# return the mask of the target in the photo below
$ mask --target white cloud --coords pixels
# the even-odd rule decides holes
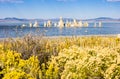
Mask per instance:
[[[0,0],[0,3],[23,3],[25,1],[21,0]]]
[[[109,2],[120,2],[120,0],[106,0]]]

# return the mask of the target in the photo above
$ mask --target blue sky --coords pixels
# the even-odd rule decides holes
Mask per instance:
[[[27,18],[31,19],[36,18],[44,18],[42,19],[56,18],[60,17],[60,16],[68,18],[85,19],[101,17],[107,17],[116,18],[120,18],[120,0],[0,0],[0,18],[10,17]]]

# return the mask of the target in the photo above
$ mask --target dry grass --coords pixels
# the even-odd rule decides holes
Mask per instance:
[[[37,37],[30,35],[28,35],[22,38],[11,38],[1,41],[0,43],[4,45],[4,49],[9,49],[13,50],[22,54],[22,58],[24,59],[28,59],[29,57],[33,55],[38,56],[38,57],[41,62],[41,63],[45,62],[49,61],[48,60],[51,56],[52,55],[57,56],[60,51],[61,50],[65,48],[69,48],[71,46],[76,45],[84,48],[89,47],[89,48],[93,48],[97,46],[105,48],[103,47],[117,47],[120,43],[120,39],[115,37],[101,37],[97,36],[85,37],[69,37],[47,38],[42,37],[44,36]]]

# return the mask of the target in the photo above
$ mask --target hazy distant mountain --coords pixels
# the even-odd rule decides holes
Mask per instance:
[[[12,17],[6,17],[8,18],[0,19],[0,22],[15,22],[19,23],[24,22],[25,23],[39,21],[37,22],[45,21],[42,19],[23,19],[14,17],[10,18]]]
[[[111,18],[107,17],[101,17],[94,19],[97,21],[118,21],[118,19]]]
[[[104,20],[113,20],[113,18],[107,17],[100,17],[95,19]]]
[[[4,20],[16,21],[29,21],[26,19],[21,19],[13,17],[14,18],[6,17],[8,18],[4,18]]]
[[[21,22],[28,21],[28,19],[23,19],[12,17],[13,18],[10,17],[6,17],[8,18],[0,19],[0,22]]]
[[[57,22],[61,19],[57,18],[52,18],[54,19],[48,19],[45,21],[50,20],[54,22]],[[73,21],[73,19],[71,18],[63,18],[63,20],[64,22],[69,21]]]
[[[8,18],[0,19],[0,22],[35,22],[33,21],[43,22],[49,20],[53,21],[54,22],[58,22],[59,20],[59,18],[47,19],[23,19],[14,17],[10,18],[12,17],[6,17]],[[83,21],[92,21],[90,22],[97,21],[120,21],[120,19],[116,19],[108,17],[98,17],[100,18],[90,19],[83,19],[81,20]],[[68,21],[66,20],[70,21],[74,21],[73,20],[72,18],[63,18],[63,21]],[[80,20],[82,19],[79,19],[76,20]]]
[[[91,21],[92,22],[97,21],[110,22],[120,22],[120,20],[118,19],[107,17],[98,17],[100,18],[91,19],[87,19],[83,21]]]

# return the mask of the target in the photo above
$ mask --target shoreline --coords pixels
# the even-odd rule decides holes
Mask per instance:
[[[79,37],[116,37],[120,34],[109,34],[105,35],[79,35],[67,36],[35,36],[39,38],[40,38],[40,37],[49,39],[50,38],[55,38],[53,39],[58,38],[66,38]],[[9,37],[7,38],[0,38],[0,40],[2,40],[12,38],[13,39],[20,38],[20,39],[24,37]]]
[[[118,34],[112,34],[108,35],[80,35],[68,36],[42,36],[45,38],[65,38],[78,37],[98,37],[96,36],[101,37],[117,37]]]

